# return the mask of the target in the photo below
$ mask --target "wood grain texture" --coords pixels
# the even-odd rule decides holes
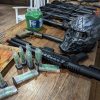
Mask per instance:
[[[13,6],[12,5],[8,5],[0,4],[0,33],[3,32],[11,27],[16,24],[15,21],[15,12],[13,8],[12,9]]]
[[[19,87],[18,88],[18,94],[15,95],[6,99],[7,100],[88,100],[89,98],[90,89],[91,85],[91,80],[82,76],[74,74],[66,70],[66,72],[62,73],[41,73],[37,79],[33,79],[27,82],[25,83],[27,84],[22,85]],[[30,38],[25,39],[30,42],[35,46],[41,46],[39,47],[47,46],[52,47],[56,50],[55,51],[59,53],[59,45],[56,43],[43,39],[39,39],[34,37],[30,37]],[[25,22],[22,22],[17,25],[13,27],[6,31],[5,30],[6,36],[5,34],[6,39],[11,39],[9,38],[13,37],[20,32],[26,28],[26,26]],[[46,31],[46,33],[50,33],[49,34],[58,36],[59,38],[63,38],[64,32],[58,29],[46,26],[45,27],[44,31]],[[13,83],[11,78],[13,77],[11,76],[15,76],[17,75],[17,71],[15,67],[16,66],[13,66],[6,75],[5,78],[9,84],[10,85],[14,84]],[[85,61],[80,63],[86,65],[90,65],[95,63],[96,52],[96,48],[92,51],[94,52],[89,53],[89,58]]]
[[[100,100],[100,82],[96,81],[92,81],[91,89],[90,94],[89,100]],[[97,51],[97,55],[96,53],[97,57],[96,55],[95,67],[96,66],[100,68],[100,41],[99,43]]]
[[[14,26],[16,24],[15,10],[12,7],[14,7],[15,5],[0,4],[0,33],[2,32],[3,34],[5,30],[9,29],[11,27]],[[19,14],[24,14],[26,12],[26,9],[21,9],[21,10],[19,10]],[[17,0],[18,2],[19,0]],[[17,7],[18,5],[16,5]],[[13,1],[16,1],[16,0]],[[23,1],[21,0],[21,1]],[[0,0],[1,1],[1,0]],[[3,0],[2,1],[3,1]],[[6,0],[5,0],[6,1]]]
[[[0,64],[0,71],[3,75],[4,76],[4,72],[6,75],[5,68],[7,70],[8,69],[9,70],[9,63],[11,64],[10,62],[12,62],[13,57],[12,56],[13,55],[13,51],[15,51],[18,52],[18,48],[15,47],[11,47],[12,46],[2,45],[2,44],[0,44],[0,48],[2,50],[2,54],[0,54],[1,57],[4,56],[3,59],[6,59],[6,60],[4,60],[4,62],[2,64]],[[3,54],[5,54],[3,52],[7,52],[7,51],[11,53],[11,56],[9,56],[9,58],[6,57],[6,55],[5,56]],[[7,53],[6,54],[7,54]],[[7,59],[6,59],[7,58]]]

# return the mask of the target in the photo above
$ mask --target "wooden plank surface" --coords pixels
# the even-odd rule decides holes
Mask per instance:
[[[5,70],[6,68],[6,71],[9,67],[10,61],[11,63],[13,59],[12,54],[13,56],[13,51],[14,51],[18,52],[18,48],[5,45],[0,44],[0,49],[1,51],[0,58],[1,56],[0,60],[3,61],[0,65],[0,71],[3,75],[4,77],[4,74],[6,74]],[[10,53],[10,57],[8,54],[9,57],[7,59],[7,55],[4,54],[7,53],[5,54]],[[11,69],[11,66],[10,67]],[[4,72],[5,72],[5,73],[4,73]]]
[[[8,98],[5,100],[88,100],[89,98],[90,89],[91,85],[91,80],[82,76],[74,74],[68,71],[64,72],[66,73],[41,73],[37,79],[33,79],[28,82],[25,84],[18,87],[18,94]],[[29,37],[31,38],[25,39],[30,42],[35,46],[42,46],[40,47],[47,46],[52,47],[56,50],[55,51],[59,53],[60,50],[59,49],[58,44],[44,39],[40,39],[33,37]],[[26,26],[25,22],[22,22],[17,25],[13,27],[6,31],[5,30],[6,36],[5,34],[6,39],[5,40],[9,38],[13,37],[19,32],[20,32],[26,28]],[[63,34],[64,32],[58,29],[46,26],[45,27],[46,33],[50,33],[48,34],[59,36],[57,37],[63,38]],[[5,78],[9,85],[11,85],[13,84],[12,80],[12,76],[16,76],[17,75],[17,71],[15,67],[16,66],[13,66],[6,75]],[[89,59],[81,63],[85,65],[90,65],[95,63],[96,52],[96,48],[92,51],[94,52],[89,53]]]
[[[16,21],[15,17],[16,19],[15,14],[15,10],[11,7],[14,7],[12,5],[8,5],[0,4],[0,33],[3,32],[11,27],[16,24],[15,19]],[[0,1],[1,1],[2,0],[0,0]],[[23,14],[23,13],[22,12],[22,14]]]

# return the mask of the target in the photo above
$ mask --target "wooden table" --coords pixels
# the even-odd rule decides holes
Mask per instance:
[[[85,77],[71,73],[71,72],[66,71],[65,73],[41,73],[37,79],[33,79],[28,82],[25,84],[18,87],[18,94],[15,95],[6,99],[7,100],[88,100],[89,98],[90,91],[91,85],[91,80]],[[29,37],[31,38],[25,39],[30,42],[35,46],[41,46],[39,47],[47,46],[52,47],[54,48],[56,52],[58,52],[60,51],[57,43],[52,42],[44,39],[40,39],[33,37]],[[17,25],[9,29],[5,32],[6,34],[6,38],[10,38],[16,36],[14,35],[18,33],[25,29],[26,25],[25,22],[22,22]],[[63,31],[58,29],[46,26],[45,25],[46,33],[53,35],[57,35],[58,37],[63,38]],[[13,66],[6,75],[5,78],[6,81],[11,85],[13,84],[12,80],[12,76],[16,76],[17,75],[17,71],[15,67],[16,66]],[[94,52],[89,53],[89,59],[85,60],[87,61],[81,62],[81,63],[85,65],[94,65],[96,56],[96,48],[92,51]]]

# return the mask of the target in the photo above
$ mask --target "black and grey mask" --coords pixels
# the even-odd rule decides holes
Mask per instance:
[[[96,16],[92,15],[87,15],[83,16],[79,16],[71,21],[70,26],[70,30],[69,28],[65,34],[64,40],[62,44],[61,43],[60,48],[63,52],[70,53],[76,53],[83,52],[87,52],[91,51],[94,47],[96,43],[97,40],[100,39],[100,18]]]

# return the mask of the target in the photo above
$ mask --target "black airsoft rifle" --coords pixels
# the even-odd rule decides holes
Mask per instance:
[[[81,5],[76,5],[71,3],[67,3],[56,1],[55,1],[50,4],[46,4],[45,6],[41,7],[41,11],[43,12],[44,17],[48,15],[48,17],[43,19],[45,25],[46,24],[50,25],[66,30],[68,27],[68,25],[71,20],[74,20],[72,19],[80,15],[89,14],[94,14],[94,11],[97,9],[93,9],[89,7],[79,6]],[[56,20],[60,20],[61,21],[56,21]]]
[[[56,7],[62,9],[69,10],[73,11],[74,14],[74,12],[78,13],[89,14],[93,14],[93,11],[95,11],[91,8],[90,8],[83,6],[70,3],[66,3],[58,1],[55,1],[51,3],[52,4],[46,4],[50,6],[51,5],[53,8],[55,5],[55,9]]]
[[[70,10],[66,10],[62,9],[64,10],[57,8],[52,7],[54,8],[52,8],[48,6],[43,6],[42,8],[41,6],[41,11],[44,12],[52,12],[52,11],[56,13],[62,14],[68,16],[68,15],[73,17],[77,17],[79,15],[76,13],[72,13],[72,11]]]
[[[43,39],[43,38],[46,39],[59,43],[62,43],[64,41],[62,39],[55,37],[51,35],[45,34],[39,32],[33,31],[35,32],[31,31],[26,30],[26,31],[23,32],[23,33],[16,35],[17,38],[22,39],[32,36],[36,36],[35,37]]]
[[[75,13],[76,15],[79,14],[93,14],[93,11],[92,10],[84,9],[84,10],[81,8],[77,8],[77,9],[73,7],[74,8],[69,8],[66,6],[53,4],[48,4],[45,6],[43,7],[54,8],[52,9],[56,8],[54,9],[59,9],[63,11],[63,10],[70,11],[70,13]]]
[[[95,68],[91,66],[87,67],[86,66],[77,64],[73,62],[72,61],[70,58],[71,57],[65,57],[56,53],[48,51],[49,50],[41,49],[43,53],[43,58],[50,63],[52,63],[58,65],[62,68],[67,69],[72,72],[85,76],[89,78],[93,78],[100,81],[100,69]],[[10,40],[9,39],[8,43],[14,46],[18,46],[16,47],[22,46],[23,49],[26,49],[26,42],[20,39],[14,38]],[[31,45],[33,54],[33,56],[36,48],[37,47],[35,47]]]

